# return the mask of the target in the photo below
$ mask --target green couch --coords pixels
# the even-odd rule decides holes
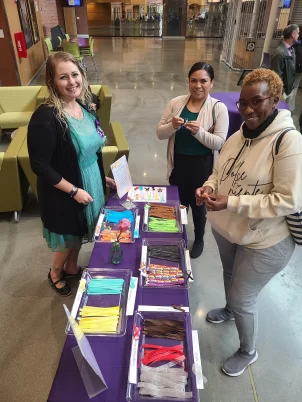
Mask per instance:
[[[28,190],[28,183],[21,168],[20,167],[18,161],[18,153],[26,138],[27,134],[27,131],[25,127],[19,129],[5,152],[1,154],[1,159],[2,161],[0,171],[0,187],[1,191],[0,202],[0,212],[14,212],[16,222],[18,222],[23,205],[23,201]]]
[[[102,151],[103,159],[104,170],[106,176],[110,175],[110,166],[112,163],[123,155],[126,155],[127,159],[129,154],[129,147],[124,134],[121,124],[117,122],[112,122],[114,123],[110,123],[107,134],[107,142],[105,146]],[[20,148],[18,155],[18,160],[27,179],[34,193],[37,198],[37,180],[36,176],[32,171],[30,164],[27,145],[27,137],[25,136],[24,140]],[[24,128],[20,128],[19,130],[24,130]]]
[[[37,99],[42,87],[40,86],[25,86],[21,87],[0,87],[0,141],[1,139],[3,129],[13,129],[28,125],[31,117],[34,111],[38,105],[37,103]]]
[[[100,121],[101,126],[105,133],[105,135],[108,135],[109,129],[110,117],[111,111],[112,95],[110,91],[108,86],[102,85],[90,85],[91,89],[94,94],[98,95],[101,101],[101,106],[97,113]],[[37,107],[46,100],[48,96],[48,90],[46,86],[43,86],[37,98]]]

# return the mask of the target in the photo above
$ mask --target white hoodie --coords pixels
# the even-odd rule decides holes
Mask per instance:
[[[229,196],[227,210],[208,212],[208,218],[213,228],[230,242],[257,249],[270,247],[285,239],[290,233],[284,216],[301,211],[302,207],[302,136],[295,128],[290,112],[286,110],[280,110],[273,122],[255,139],[246,139],[242,133],[242,128],[229,138],[222,149],[213,173],[204,185],[212,187],[217,194]],[[294,127],[291,131],[287,132],[283,138],[277,155],[275,155],[277,137],[289,127]],[[243,146],[243,150],[240,157],[232,167],[233,162]]]

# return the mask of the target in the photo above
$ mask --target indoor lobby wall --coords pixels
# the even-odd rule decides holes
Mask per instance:
[[[64,0],[64,2],[61,0],[56,0],[56,4],[58,20],[59,25],[65,28],[65,25],[64,14],[63,8],[66,4]]]
[[[51,28],[55,27],[55,26],[59,25],[65,28],[65,25],[63,8],[66,4],[66,0],[39,0],[40,5],[41,17],[43,27],[44,35],[51,38]]]
[[[78,35],[88,35],[88,24],[87,5],[86,0],[84,0],[83,3],[83,7],[75,7],[76,20],[77,24],[77,31]]]
[[[56,0],[39,0],[40,6],[41,19],[44,33],[45,36],[50,37],[51,37],[51,28],[59,24],[58,16]]]
[[[6,17],[3,3],[0,0],[0,27],[3,31],[3,38],[0,38],[0,53],[3,58],[5,54],[5,62],[0,62],[0,86],[19,86],[19,80],[16,63],[14,55],[12,43]]]
[[[81,7],[75,7],[75,12],[77,28],[77,34],[80,35],[88,35],[88,26],[87,5],[87,1],[85,0],[83,2],[83,6]],[[56,6],[56,10],[58,22],[57,24],[56,24],[51,25],[54,26],[58,24],[64,27],[65,29],[64,12],[64,7],[66,7],[66,0],[55,0]],[[49,1],[47,0],[42,0],[45,1]]]
[[[110,25],[111,23],[111,3],[102,3],[104,4],[91,2],[87,4],[88,22],[88,24],[93,26]]]
[[[28,50],[27,48],[28,57],[20,59],[18,56],[16,46],[13,38],[13,46],[17,68],[20,78],[20,84],[26,86],[38,71],[44,62],[45,58],[43,44],[44,35],[39,7],[37,12],[36,10],[36,15],[38,24],[40,40],[35,44],[33,44]],[[10,31],[11,37],[14,38],[14,33],[22,31],[19,17],[17,5],[14,1],[10,0],[3,0],[6,12],[9,27]]]

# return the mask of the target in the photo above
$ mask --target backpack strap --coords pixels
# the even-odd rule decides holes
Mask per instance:
[[[216,105],[222,101],[220,101],[218,100],[214,105],[212,109],[213,127],[216,123],[216,119],[217,121],[215,110],[216,109]]]
[[[217,108],[215,108],[217,104],[221,102],[221,101],[218,100],[213,106],[212,111],[212,116],[213,122],[212,126],[208,129],[208,133],[209,132],[213,133],[217,118],[216,116],[215,109]]]
[[[288,128],[283,131],[278,137],[276,141],[275,150],[275,156],[277,156],[279,152],[279,150],[282,140],[286,133],[290,131],[295,130],[295,128],[291,127],[293,128]]]

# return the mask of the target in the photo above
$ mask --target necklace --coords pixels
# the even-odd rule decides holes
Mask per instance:
[[[66,113],[74,119],[78,121],[82,121],[84,117],[84,114],[82,109],[80,106],[80,112],[81,116],[80,117],[76,114],[72,112],[66,108],[65,109]]]
[[[199,113],[202,108],[204,105],[206,101],[206,99],[203,101],[200,107],[198,106],[199,107],[194,106],[194,105],[191,98],[190,98],[187,104],[187,106],[186,104],[188,110],[193,113]],[[190,105],[190,109],[188,106],[188,105]]]

